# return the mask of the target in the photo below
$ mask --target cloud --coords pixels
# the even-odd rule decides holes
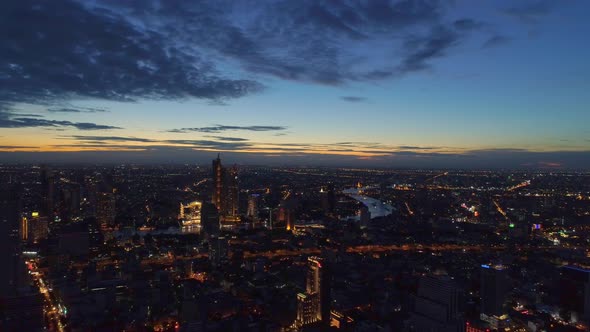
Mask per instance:
[[[217,136],[213,136],[207,135],[204,137],[208,137],[216,139],[216,140],[225,141],[240,142],[249,141],[249,139],[237,137],[233,137]]]
[[[49,108],[45,111],[52,113],[102,113],[109,112],[108,110],[97,108],[75,107],[77,108],[66,107],[62,107],[64,108]]]
[[[367,98],[363,97],[355,96],[343,96],[339,98],[345,101],[352,102],[363,102],[367,101]]]
[[[66,127],[72,127],[81,130],[101,130],[122,129],[122,128],[114,126],[83,122],[74,122],[63,120],[53,120],[36,117],[24,117],[20,114],[3,111],[0,110],[0,128],[16,128],[39,127],[57,128]]]
[[[164,31],[158,31],[134,22],[118,12],[104,8],[91,8],[90,4],[67,0],[52,4],[39,0],[22,2],[10,1],[0,4],[0,94],[0,101],[6,104],[25,103],[46,105],[73,99],[102,99],[124,101],[143,99],[173,100],[189,98],[222,99],[239,97],[261,90],[261,84],[247,79],[226,78],[202,54],[190,50],[170,39]]]
[[[34,146],[25,146],[7,145],[0,145],[0,150],[4,150],[21,149],[36,149],[40,147]]]
[[[481,22],[479,22],[472,19],[466,18],[462,19],[454,20],[453,24],[456,29],[465,30],[476,30],[481,28],[485,25]]]
[[[284,126],[262,126],[258,125],[250,126],[238,126],[218,125],[214,125],[216,126],[202,127],[186,128],[174,129],[168,130],[168,132],[179,133],[199,132],[206,133],[218,133],[226,131],[247,131],[256,132],[279,131],[285,130],[288,128]]]
[[[482,45],[482,48],[489,48],[498,46],[503,45],[511,41],[508,37],[500,35],[495,35],[491,37]]]
[[[551,9],[552,3],[555,4],[555,2],[549,1],[535,1],[527,3],[519,2],[518,1],[518,5],[508,8],[504,9],[503,12],[508,15],[517,19],[524,23],[531,24],[539,23],[538,22],[542,17],[547,15],[551,13]]]
[[[81,141],[107,141],[130,142],[136,142],[149,143],[158,142],[158,140],[153,139],[133,137],[117,136],[98,136],[76,135],[72,135],[68,136],[60,136],[60,138],[80,140]]]

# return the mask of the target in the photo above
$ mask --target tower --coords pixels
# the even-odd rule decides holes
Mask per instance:
[[[240,220],[238,211],[239,201],[238,173],[236,167],[234,167],[228,171],[222,166],[219,153],[217,159],[214,159],[212,163],[212,176],[213,182],[212,203],[216,206],[221,221],[230,222],[237,222]]]
[[[224,170],[221,163],[220,155],[218,154],[217,158],[212,161],[212,173],[213,185],[212,202],[221,213],[222,210],[222,196],[223,188]]]

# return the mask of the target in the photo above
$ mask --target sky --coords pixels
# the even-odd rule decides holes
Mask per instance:
[[[424,167],[590,169],[590,46],[588,42],[590,1],[478,1],[462,0],[368,1],[305,0],[245,1],[115,0],[69,1],[1,1],[0,7],[0,162],[208,162],[219,152],[228,162],[249,164],[381,167]]]

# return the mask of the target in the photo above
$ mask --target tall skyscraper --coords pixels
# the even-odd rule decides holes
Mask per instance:
[[[308,267],[305,293],[300,293],[297,295],[298,309],[295,325],[302,326],[317,322],[321,322],[329,327],[331,298],[330,293],[330,272],[323,259],[318,257],[313,256],[308,258]]]
[[[40,172],[42,204],[42,214],[52,219],[53,217],[55,206],[54,207],[55,185],[54,176],[52,170],[48,166],[44,165],[41,168]]]
[[[5,296],[14,293],[20,285],[19,276],[20,278],[19,267],[19,242],[20,218],[19,213],[21,202],[18,190],[12,186],[7,187],[0,187],[0,267],[0,296]]]
[[[256,221],[257,221],[258,217],[259,209],[258,211],[259,199],[260,195],[256,194],[251,194],[248,198],[248,202],[247,215],[251,220]]]
[[[217,158],[213,160],[212,165],[213,192],[212,195],[212,202],[217,208],[221,213],[222,201],[223,186],[224,178],[224,169],[221,163],[220,155],[218,154]]]
[[[503,306],[508,288],[507,270],[505,266],[499,265],[491,265],[483,264],[480,268],[481,277],[480,280],[481,313],[488,316],[501,316],[504,312]]]
[[[414,300],[414,308],[408,321],[409,326],[411,331],[460,331],[463,325],[460,321],[459,309],[460,297],[459,289],[453,279],[445,275],[433,275],[431,276],[425,276],[420,278],[418,290]]]
[[[239,208],[239,196],[238,175],[237,168],[234,167],[228,171],[222,166],[220,156],[218,156],[212,163],[213,192],[212,193],[212,203],[217,207],[220,219],[223,222],[240,222],[238,206]]]
[[[110,192],[102,192],[97,195],[96,217],[97,221],[101,228],[105,229],[106,228],[113,227],[115,224],[116,210],[115,197],[114,193]]]
[[[224,220],[226,221],[235,222],[239,221],[239,196],[238,173],[237,166],[233,166],[226,174],[225,182],[226,192],[224,195],[225,201],[225,207]]]

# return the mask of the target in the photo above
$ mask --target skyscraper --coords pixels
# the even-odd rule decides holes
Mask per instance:
[[[308,267],[305,293],[300,293],[297,295],[298,307],[297,317],[295,325],[300,326],[318,322],[329,326],[330,316],[330,305],[331,301],[330,290],[330,273],[323,259],[318,257],[313,256],[308,258]]]
[[[204,202],[201,207],[201,225],[203,233],[206,237],[209,237],[218,235],[220,230],[219,217],[217,209],[213,203]]]
[[[103,192],[98,194],[97,199],[96,216],[97,222],[103,229],[115,226],[116,209],[115,202],[115,197],[114,193],[110,192]]]
[[[212,161],[212,173],[213,185],[212,202],[217,208],[221,213],[222,207],[222,194],[223,190],[224,170],[221,163],[220,155],[218,154],[217,158]]]
[[[459,331],[462,326],[459,319],[459,311],[460,293],[456,284],[453,279],[445,275],[433,275],[431,276],[425,276],[420,278],[417,294],[414,298],[414,308],[409,319],[408,323],[412,331]]]
[[[2,268],[0,272],[0,296],[3,296],[14,293],[19,284],[19,255],[18,251],[19,233],[19,213],[21,201],[18,191],[12,186],[8,187],[0,187],[0,265]]]
[[[54,198],[55,194],[54,191],[55,183],[53,173],[51,169],[45,165],[42,165],[40,172],[41,187],[42,205],[42,214],[49,217],[51,219],[53,218],[54,210]]]
[[[217,207],[220,219],[223,222],[240,222],[238,207],[239,205],[239,196],[238,175],[237,168],[234,167],[228,171],[222,166],[219,154],[218,157],[212,161],[212,176],[213,182],[212,203]]]
[[[251,220],[256,221],[257,221],[259,212],[258,209],[259,195],[257,194],[251,194],[248,198],[248,202],[247,215]]]
[[[481,313],[488,316],[501,316],[504,312],[503,306],[508,288],[507,271],[506,267],[501,265],[492,265],[482,264],[480,270],[481,276],[480,281]]]

